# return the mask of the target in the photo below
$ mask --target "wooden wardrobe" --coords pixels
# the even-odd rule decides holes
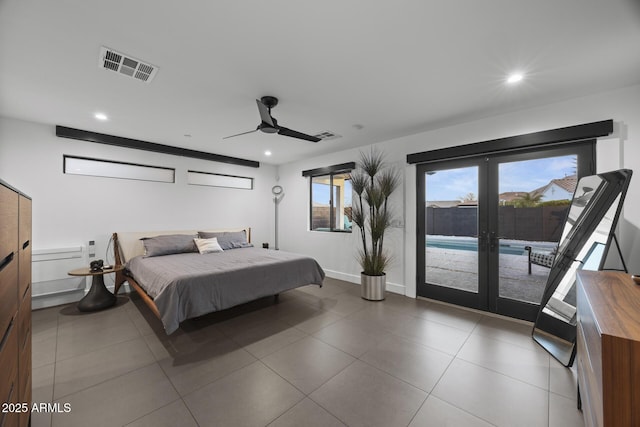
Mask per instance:
[[[0,180],[0,357],[0,401],[5,405],[0,413],[0,427],[20,427],[29,425],[32,401],[31,297],[32,205],[32,199]]]
[[[579,271],[577,278],[577,307],[578,313],[577,336],[577,363],[579,396],[586,427],[597,427],[640,426],[640,286],[635,283],[628,274],[610,271]]]

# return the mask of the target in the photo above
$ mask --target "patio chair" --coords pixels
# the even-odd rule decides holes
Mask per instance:
[[[544,252],[534,251],[531,246],[525,246],[525,250],[528,251],[528,274],[532,274],[532,264],[540,265],[547,268],[551,268],[556,255],[557,247],[550,252]]]

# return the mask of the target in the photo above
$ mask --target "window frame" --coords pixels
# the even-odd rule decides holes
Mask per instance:
[[[129,180],[140,181],[166,183],[175,183],[175,168],[134,163],[112,160],[71,155],[63,154],[63,173],[70,175]],[[81,169],[75,170],[74,167],[84,166],[85,170]],[[77,166],[74,162],[78,162]]]
[[[343,233],[351,233],[352,229],[347,230],[343,229],[335,228],[331,225],[335,224],[335,214],[334,185],[334,177],[338,175],[350,174],[352,170],[354,170],[356,166],[355,162],[349,162],[336,165],[309,170],[303,171],[301,176],[309,178],[309,208],[308,213],[309,223],[308,227],[309,231]],[[314,179],[320,177],[329,177],[329,225],[328,229],[313,229],[313,189]]]
[[[188,185],[202,186],[237,189],[248,190],[254,190],[254,178],[250,177],[198,171],[192,170],[187,170],[187,181]]]

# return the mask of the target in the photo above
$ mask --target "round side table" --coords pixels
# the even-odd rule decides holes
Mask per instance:
[[[104,283],[104,275],[125,269],[123,265],[116,265],[109,269],[103,269],[100,271],[92,271],[88,268],[82,268],[69,271],[68,274],[72,276],[92,276],[92,284],[89,291],[77,304],[78,310],[85,312],[98,311],[112,306],[117,302],[117,297],[107,289]]]

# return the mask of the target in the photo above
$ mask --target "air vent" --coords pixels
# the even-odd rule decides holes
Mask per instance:
[[[99,66],[102,68],[113,71],[132,78],[149,83],[155,76],[158,69],[157,67],[143,62],[130,56],[105,47],[101,47],[99,58]]]
[[[316,137],[321,139],[322,140],[331,140],[341,138],[341,135],[336,134],[335,132],[329,131],[324,131],[314,135]]]

